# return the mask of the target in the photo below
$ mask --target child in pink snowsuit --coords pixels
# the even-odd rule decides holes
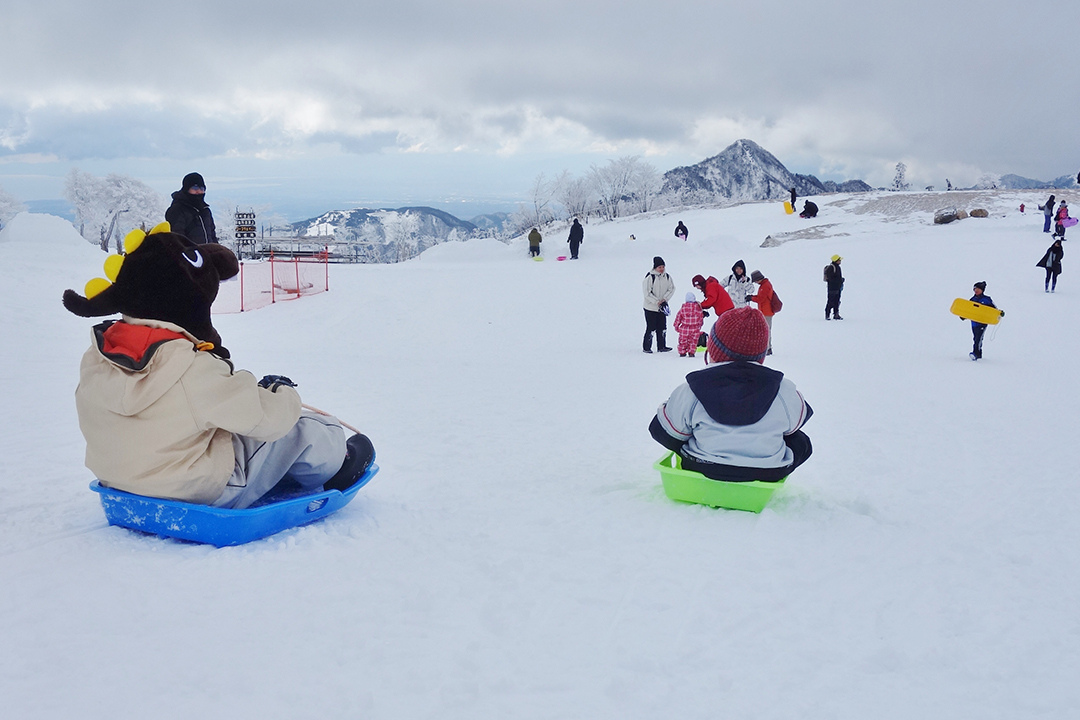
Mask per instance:
[[[676,315],[673,325],[679,336],[677,348],[680,357],[695,357],[699,339],[704,320],[702,309],[693,292],[687,292],[685,301]]]

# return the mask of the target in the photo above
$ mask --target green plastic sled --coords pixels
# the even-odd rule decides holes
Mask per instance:
[[[654,468],[660,472],[666,496],[673,500],[729,509],[748,511],[758,513],[764,509],[776,489],[784,484],[786,477],[776,482],[753,481],[747,482],[729,482],[713,480],[699,473],[682,469],[680,456],[672,451],[653,464]]]

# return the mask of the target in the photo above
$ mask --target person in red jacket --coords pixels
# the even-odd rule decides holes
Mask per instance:
[[[763,275],[760,271],[756,270],[751,273],[751,280],[758,285],[757,293],[748,297],[749,300],[755,302],[764,317],[769,329],[769,340],[766,355],[772,355],[772,321],[775,313],[773,309],[773,303],[774,291],[770,280]]]
[[[702,311],[712,309],[718,317],[725,312],[734,308],[734,304],[729,294],[716,278],[711,276],[707,279],[700,275],[695,275],[692,281],[694,287],[703,293],[705,297],[701,303]],[[708,312],[703,312],[704,317],[708,317]]]

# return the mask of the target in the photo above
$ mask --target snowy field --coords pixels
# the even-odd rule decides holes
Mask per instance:
[[[525,246],[485,241],[443,245],[400,265],[332,266],[329,293],[214,321],[239,368],[292,376],[305,399],[369,433],[382,471],[351,505],[323,522],[230,550],[173,542],[106,526],[84,459],[72,395],[93,322],[65,312],[60,293],[100,274],[104,256],[57,217],[21,214],[0,235],[3,283],[0,466],[0,713],[7,718],[853,718],[1066,718],[1080,705],[1077,472],[1068,448],[1076,433],[1080,253],[1068,250],[1057,294],[1044,294],[1038,260],[1050,242],[1035,208],[1045,193],[1007,192],[974,197],[945,193],[822,197],[816,221],[785,215],[777,202],[587,225],[579,262],[564,262],[566,230],[547,234],[543,262],[528,261]],[[673,503],[650,465],[664,452],[646,433],[655,409],[700,361],[642,352],[641,280],[659,253],[676,283],[676,310],[696,273],[724,277],[738,258],[768,276],[786,305],[775,321],[774,366],[793,380],[817,412],[806,427],[816,450],[759,515]],[[947,310],[980,279],[1006,316],[978,363],[970,362],[971,329]],[[844,256],[843,322],[824,322],[822,268],[834,252]],[[987,207],[991,217],[933,227],[932,210],[959,199],[961,208]],[[760,243],[809,226],[823,228],[768,249]],[[679,218],[691,229],[685,244],[671,234]]]

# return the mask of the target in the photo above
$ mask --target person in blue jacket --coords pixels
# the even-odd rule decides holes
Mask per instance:
[[[982,358],[982,348],[984,333],[988,325],[971,321],[973,336],[973,349],[969,356],[971,360],[975,361]],[[984,280],[974,284],[973,290],[974,294],[971,301],[997,308],[990,297],[985,292],[987,284]]]

